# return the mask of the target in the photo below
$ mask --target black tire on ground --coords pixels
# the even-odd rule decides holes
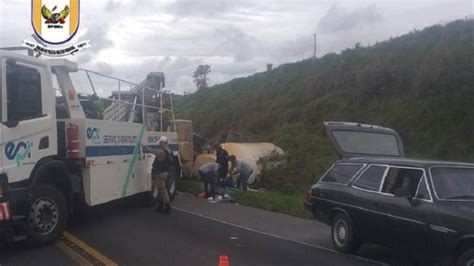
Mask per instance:
[[[458,260],[456,265],[459,266],[474,266],[474,248],[469,248],[463,253],[461,255]]]
[[[331,233],[333,245],[336,250],[343,253],[352,253],[356,252],[359,248],[361,244],[360,240],[355,233],[354,226],[352,221],[346,214],[339,213],[333,218],[332,223]]]
[[[34,188],[28,202],[28,212],[26,216],[26,222],[27,244],[34,246],[44,245],[57,239],[65,229],[67,223],[68,213],[68,207],[67,202],[62,192],[57,187],[46,184],[40,184]]]

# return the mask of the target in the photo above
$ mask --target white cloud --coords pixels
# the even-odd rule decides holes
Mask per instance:
[[[342,7],[338,4],[334,4],[323,17],[319,20],[318,27],[318,32],[324,33],[328,33],[332,32],[352,30],[352,29],[381,22],[383,18],[380,13],[373,4],[365,7],[361,7],[351,10],[347,10]]]
[[[335,6],[334,2],[307,0],[256,1],[244,0],[223,1],[217,0],[181,0],[177,1],[129,0],[111,0],[107,1],[81,0],[81,22],[79,32],[72,42],[89,39],[93,47],[68,59],[78,61],[83,67],[106,72],[136,82],[143,80],[150,71],[165,72],[167,89],[178,92],[195,90],[191,77],[198,64],[210,64],[212,69],[210,76],[211,84],[221,83],[233,78],[265,70],[266,63],[273,63],[275,67],[281,64],[312,57],[313,33],[318,33],[318,56],[331,52],[338,52],[359,42],[366,45],[434,24],[464,17],[472,12],[472,1],[441,1],[419,0],[415,2],[406,0],[402,2],[384,1],[363,2],[357,1],[342,1]],[[31,39],[30,0],[1,0],[0,11],[0,46],[18,46],[23,39]]]

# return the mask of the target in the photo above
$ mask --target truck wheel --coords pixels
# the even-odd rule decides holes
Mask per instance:
[[[68,211],[68,208],[66,200],[62,192],[54,186],[43,184],[41,184],[34,189],[28,203],[28,211],[26,224],[27,238],[27,242],[32,245],[44,245],[57,239],[66,227]]]
[[[474,248],[469,248],[471,249],[466,250],[460,257],[457,263],[457,266],[474,266]]]
[[[354,231],[354,227],[352,222],[350,218],[344,214],[340,213],[335,216],[332,222],[332,228],[331,232],[333,245],[336,250],[343,253],[354,253],[360,246],[360,242],[357,237]]]

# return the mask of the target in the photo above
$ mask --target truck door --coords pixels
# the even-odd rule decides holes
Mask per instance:
[[[51,87],[51,73],[47,64],[37,58],[14,59],[3,58],[1,62],[2,66],[2,137],[1,148],[3,168],[8,177],[10,183],[29,178],[36,163],[41,159],[57,153],[57,137],[55,119],[55,100],[54,91]]]

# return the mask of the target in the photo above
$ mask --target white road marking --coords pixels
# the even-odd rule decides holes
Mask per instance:
[[[224,224],[240,228],[249,231],[257,233],[287,241],[299,244],[310,247],[315,248],[350,257],[373,263],[376,263],[385,266],[389,266],[389,264],[382,262],[354,255],[349,255],[341,253],[333,249],[301,241],[291,239],[287,238],[274,234],[270,233],[239,225],[231,223],[226,221],[211,217],[191,211],[183,209],[176,207],[171,207],[174,209],[203,218]]]

